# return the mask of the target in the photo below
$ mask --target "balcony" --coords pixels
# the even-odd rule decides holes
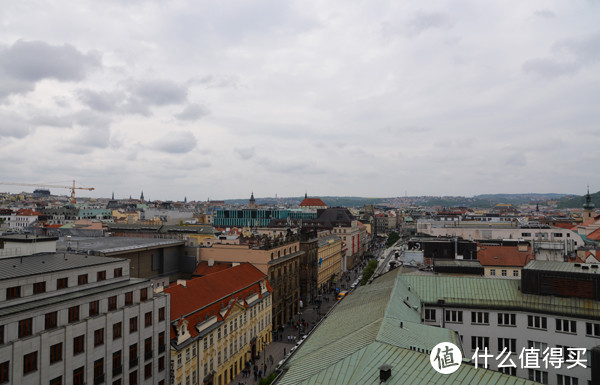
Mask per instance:
[[[162,344],[164,345],[160,345],[159,348],[159,353],[163,353],[166,349],[166,345]]]
[[[144,356],[146,361],[147,360],[148,360],[152,358],[153,354],[153,352],[151,351],[147,351],[149,352],[146,352]]]
[[[138,365],[138,358],[136,357],[134,358],[129,360],[129,367],[132,368]]]
[[[106,375],[102,374],[94,378],[94,385],[98,385],[104,383],[105,377],[105,376]]]
[[[118,375],[122,373],[122,366],[118,366],[120,367],[114,367],[112,371],[112,373],[113,377]],[[137,365],[137,362],[136,363]]]

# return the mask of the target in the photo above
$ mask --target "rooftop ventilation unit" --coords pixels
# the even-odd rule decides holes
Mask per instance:
[[[385,364],[379,367],[380,373],[380,381],[383,382],[387,381],[391,376],[391,368],[393,368],[389,365]]]
[[[581,267],[581,264],[579,263],[575,263],[574,266],[577,267]]]

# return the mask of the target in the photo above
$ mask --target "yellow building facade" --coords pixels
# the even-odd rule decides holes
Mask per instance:
[[[165,290],[171,297],[171,304],[175,306],[176,312],[172,314],[171,358],[172,384],[177,385],[206,384],[219,385],[229,384],[245,367],[248,361],[257,357],[271,341],[272,289],[263,274],[250,264],[243,264],[225,270],[178,284]],[[230,292],[226,297],[221,296],[218,301],[212,301],[186,316],[173,319],[179,311],[185,311],[186,303],[202,300],[210,301],[207,291],[215,292],[214,287],[220,282],[220,288]]]
[[[320,290],[327,290],[334,281],[341,273],[342,251],[342,239],[334,234],[318,239],[318,253],[317,288]]]

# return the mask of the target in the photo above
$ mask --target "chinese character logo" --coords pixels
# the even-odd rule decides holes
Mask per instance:
[[[452,343],[448,342],[443,342],[436,345],[430,353],[430,362],[432,367],[438,372],[442,374],[450,374],[458,370],[462,361],[462,355],[460,349]]]

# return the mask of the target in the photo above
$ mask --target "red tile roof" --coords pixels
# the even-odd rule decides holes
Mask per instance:
[[[41,213],[31,209],[19,209],[16,214],[16,215],[21,216],[40,216],[45,215]]]
[[[265,279],[268,292],[273,291],[264,274],[250,263],[245,263],[205,276],[187,280],[184,286],[177,284],[173,284],[164,290],[170,294],[171,308],[171,322],[183,317],[188,321],[188,329],[192,337],[196,336],[198,332],[195,326],[210,316],[216,316],[218,321],[223,321],[228,315],[221,316],[220,311],[228,307],[231,299],[237,299],[243,306],[247,306],[245,299],[253,293],[260,293],[260,282]]]
[[[553,224],[554,227],[568,229],[573,229],[574,225],[573,223],[567,222],[558,222]],[[575,227],[577,227],[576,225]]]
[[[483,266],[517,266],[522,267],[526,265],[529,261],[535,259],[530,247],[527,248],[527,251],[519,251],[517,246],[481,245],[477,253],[477,258]]]
[[[232,263],[220,262],[215,262],[213,266],[209,266],[207,261],[201,261],[197,267],[193,274],[194,277],[198,276],[203,276],[221,271],[232,267]]]
[[[598,220],[597,216],[592,218],[579,225],[580,227],[583,226],[589,226],[595,224]]]
[[[595,241],[600,241],[600,228],[599,228],[594,231],[586,236],[587,239]]]
[[[318,206],[327,207],[327,206],[321,199],[317,198],[306,198],[300,203],[300,207],[314,206]]]

